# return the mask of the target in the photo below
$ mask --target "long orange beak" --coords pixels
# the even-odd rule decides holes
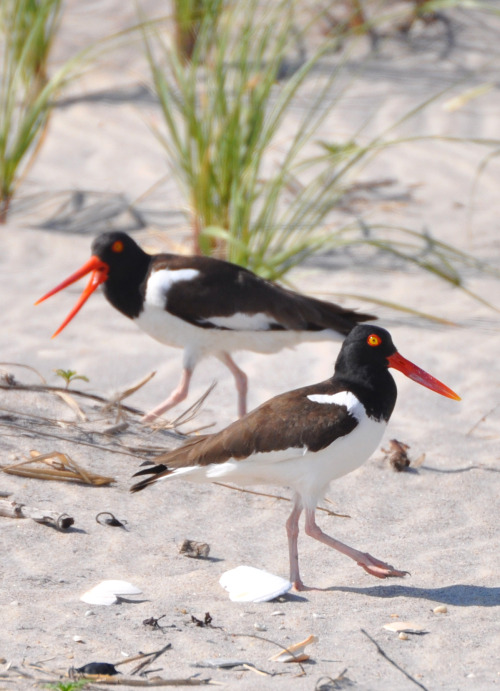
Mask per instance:
[[[444,384],[396,352],[388,358],[389,366],[401,372],[414,381],[434,391],[443,396],[456,400],[462,400],[457,394]]]
[[[37,305],[58,292],[77,281],[84,276],[91,272],[91,276],[87,285],[75,306],[58,329],[54,333],[52,338],[56,337],[74,317],[98,286],[107,280],[110,267],[96,256],[92,256],[81,268],[53,289],[46,294],[34,304]]]

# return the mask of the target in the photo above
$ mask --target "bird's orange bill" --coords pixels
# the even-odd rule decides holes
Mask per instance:
[[[414,381],[448,398],[456,400],[461,400],[460,396],[444,384],[396,352],[387,358],[389,366],[401,372]]]
[[[46,294],[34,304],[37,305],[58,292],[77,281],[84,276],[91,272],[91,277],[86,287],[82,293],[76,305],[53,335],[52,338],[58,335],[73,318],[78,312],[90,296],[108,277],[109,268],[107,264],[94,255],[81,268],[53,289]]]

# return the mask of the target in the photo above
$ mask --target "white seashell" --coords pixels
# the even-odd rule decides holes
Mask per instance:
[[[412,633],[421,633],[425,631],[425,627],[423,627],[413,622],[392,622],[383,626],[383,628],[387,630],[399,633],[399,632]]]
[[[311,635],[306,640],[291,645],[269,658],[270,661],[289,662],[299,662],[307,660],[310,656],[305,651],[305,647],[318,640],[317,636]]]
[[[240,566],[223,573],[219,581],[220,585],[228,591],[231,601],[246,602],[252,602],[256,603],[269,601],[287,592],[291,589],[292,585],[290,581],[256,568],[247,566]]]
[[[267,627],[263,624],[259,622],[255,622],[254,625],[254,630],[262,632],[267,631]]]
[[[142,591],[135,586],[128,582],[120,580],[104,580],[93,588],[83,594],[79,599],[87,604],[102,605],[108,606],[119,602],[118,596],[140,594]]]
[[[433,609],[433,612],[437,614],[438,613],[447,613],[448,611],[446,606],[444,605],[439,605]]]
[[[74,635],[73,637],[73,641],[76,642],[80,643],[84,643],[84,639],[80,636],[78,635]]]

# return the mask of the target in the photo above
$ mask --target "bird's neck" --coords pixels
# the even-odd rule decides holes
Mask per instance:
[[[335,378],[345,385],[346,389],[352,391],[365,408],[368,415],[374,419],[388,421],[394,409],[397,396],[397,390],[395,382],[390,372],[386,369],[374,372],[368,368],[359,367],[355,373],[345,378],[337,374]]]

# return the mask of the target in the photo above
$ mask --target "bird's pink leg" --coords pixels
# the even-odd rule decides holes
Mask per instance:
[[[218,354],[218,357],[222,363],[226,365],[232,374],[235,380],[238,397],[238,417],[243,417],[247,411],[246,401],[248,388],[248,380],[247,376],[236,364],[228,352],[223,351]]]
[[[400,571],[389,565],[373,557],[367,553],[363,553],[348,546],[324,533],[315,522],[315,511],[310,509],[306,509],[305,520],[305,533],[323,543],[339,551],[354,560],[368,573],[378,578],[397,577],[402,577],[409,572],[404,571]]]
[[[294,503],[292,511],[286,523],[286,529],[288,538],[290,573],[290,580],[296,590],[303,590],[305,587],[301,580],[299,572],[298,551],[298,537],[299,531],[298,522],[303,509],[297,494],[294,499]]]
[[[194,370],[186,367],[183,369],[180,381],[178,385],[168,398],[155,408],[146,414],[141,420],[143,422],[151,422],[168,410],[184,400],[188,394],[191,378]]]

